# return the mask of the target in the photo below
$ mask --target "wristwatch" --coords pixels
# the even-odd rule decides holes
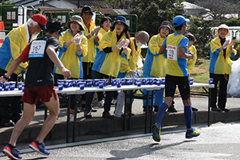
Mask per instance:
[[[3,76],[3,78],[6,80],[8,80],[12,77],[6,77],[6,72]]]

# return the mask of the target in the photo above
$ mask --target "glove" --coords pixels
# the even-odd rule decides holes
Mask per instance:
[[[101,26],[97,26],[97,29],[95,33],[95,36],[98,36],[99,35],[100,27]]]
[[[130,77],[134,77],[136,72],[132,70],[130,72],[129,70],[129,75]]]
[[[122,39],[121,41],[117,46],[118,49],[121,49],[123,46],[125,42],[125,39]]]
[[[230,40],[226,40],[222,46],[224,49],[230,44]]]
[[[82,36],[83,35],[78,35],[80,36],[75,37],[75,44],[78,44],[76,45],[81,44]]]
[[[96,28],[92,30],[90,34],[89,34],[91,37],[95,35],[94,34],[100,29],[100,26],[97,26]]]
[[[129,39],[125,39],[125,41],[123,47],[125,50],[129,44]]]

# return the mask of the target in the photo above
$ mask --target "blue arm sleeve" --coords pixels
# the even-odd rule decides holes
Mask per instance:
[[[166,37],[163,42],[163,45],[166,49]]]
[[[221,51],[220,48],[218,49],[214,52],[212,53],[217,56],[218,56]]]
[[[231,57],[235,57],[235,54],[233,53],[231,53]]]

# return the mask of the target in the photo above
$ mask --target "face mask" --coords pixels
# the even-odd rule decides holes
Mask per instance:
[[[136,45],[140,47],[143,45],[140,41],[135,43],[137,44]]]

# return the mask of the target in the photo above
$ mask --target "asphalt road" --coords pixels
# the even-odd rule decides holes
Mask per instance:
[[[142,159],[146,160],[163,159],[175,159],[186,160],[201,159],[210,160],[223,159],[240,160],[240,137],[239,139],[240,131],[240,122],[235,122],[233,123],[217,123],[210,126],[212,127],[206,127],[206,125],[195,125],[193,126],[201,130],[201,134],[199,137],[191,139],[185,139],[185,128],[165,130],[162,133],[162,139],[160,143],[157,143],[152,140],[151,134],[139,134],[110,138],[105,138],[80,142],[58,145],[47,146],[51,154],[48,158],[28,149],[22,149],[23,154],[20,155],[25,159],[38,159],[61,160],[104,160],[127,159]],[[0,159],[8,159],[1,154],[0,154]],[[26,143],[21,145],[27,145]]]

